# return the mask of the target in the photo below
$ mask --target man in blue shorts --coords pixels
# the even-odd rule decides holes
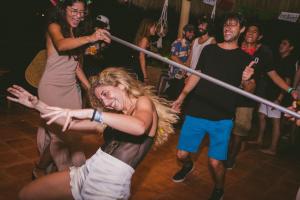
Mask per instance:
[[[179,110],[187,94],[194,90],[186,109],[186,115],[179,140],[177,155],[178,160],[182,162],[183,166],[173,177],[173,182],[179,182],[183,181],[188,173],[192,171],[193,167],[193,162],[190,157],[190,153],[194,153],[198,151],[200,145],[207,132],[210,140],[208,155],[209,159],[209,165],[215,185],[214,189],[209,200],[220,200],[223,196],[225,169],[222,161],[227,160],[228,145],[233,124],[233,119],[236,107],[236,103],[237,95],[233,92],[212,83],[195,75],[191,75],[182,91],[177,99],[173,104],[173,108]],[[196,69],[203,73],[213,77],[237,87],[246,83],[250,78],[254,71],[252,66],[255,62],[251,62],[250,57],[238,47],[238,39],[240,35],[245,29],[245,20],[240,14],[230,13],[225,18],[223,30],[224,42],[216,44],[207,45],[203,50],[200,56]]]

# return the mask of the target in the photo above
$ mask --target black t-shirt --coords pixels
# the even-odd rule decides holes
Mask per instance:
[[[278,56],[275,60],[274,64],[275,66],[275,70],[282,79],[284,79],[288,78],[292,81],[294,77],[295,71],[296,58],[292,56],[288,56],[284,58],[282,58]],[[280,88],[269,79],[267,83],[266,98],[271,101],[272,101],[276,100],[279,95],[281,91],[281,88]]]
[[[258,59],[258,63],[254,65],[254,73],[253,77],[255,81],[256,85],[256,88],[254,94],[261,97],[266,98],[266,91],[267,83],[270,78],[268,77],[267,73],[274,70],[273,54],[270,48],[264,45],[261,45],[256,51],[252,57],[252,60],[257,59]],[[238,99],[238,106],[241,107],[253,107],[256,105],[255,101],[243,96],[239,95]]]
[[[234,115],[236,106],[237,94],[204,79],[200,79],[194,91],[189,104],[187,107],[187,114],[192,116],[204,118],[212,120],[232,119]],[[250,57],[239,48],[231,50],[222,49],[216,44],[205,46],[200,56],[196,69],[201,71],[203,73],[210,76],[237,87],[240,85],[243,71],[250,61]]]
[[[262,45],[255,53],[253,57],[254,59],[256,58],[260,59],[258,60],[258,64],[256,64],[254,68],[255,69],[254,78],[256,82],[256,87],[255,94],[258,96],[265,98],[266,96],[266,87],[267,83],[270,79],[267,73],[274,70],[274,63],[272,50],[268,47],[264,45]]]

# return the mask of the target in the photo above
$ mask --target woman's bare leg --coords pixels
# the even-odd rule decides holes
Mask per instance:
[[[58,171],[62,171],[67,170],[71,165],[72,167],[71,160],[71,154],[69,149],[68,146],[64,140],[56,135],[56,133],[50,132],[51,139],[50,146],[50,151],[53,161],[54,159],[55,164],[57,167]]]
[[[35,179],[39,177],[43,176],[47,174],[47,167],[51,165],[53,162],[52,157],[50,153],[50,136],[44,126],[46,125],[44,125],[39,127],[38,126],[37,137],[37,145],[40,155],[40,159],[37,161],[36,166],[33,170],[32,175],[33,177],[31,178]]]
[[[33,180],[40,177],[45,176],[47,173],[47,169],[50,164],[53,163],[52,157],[50,153],[50,145],[48,145],[45,149],[40,155],[40,159],[39,160],[36,164],[36,165],[33,169],[32,174],[32,178]]]
[[[19,198],[22,200],[46,200],[55,199],[60,200],[58,199],[64,200],[73,199],[70,186],[70,179],[69,170],[65,170],[67,171],[58,172],[42,177],[30,183],[24,187],[22,189],[19,194]]]

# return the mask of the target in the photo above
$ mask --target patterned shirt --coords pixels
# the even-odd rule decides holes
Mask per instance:
[[[190,47],[191,43],[187,40],[183,38],[182,39],[178,39],[173,42],[171,46],[171,55],[173,56],[177,56],[182,62],[186,62],[188,58],[188,56],[190,52]],[[177,67],[170,65],[169,68],[169,76],[171,79],[174,78],[180,79],[182,78],[185,71]]]

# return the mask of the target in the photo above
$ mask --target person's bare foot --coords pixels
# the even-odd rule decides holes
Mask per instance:
[[[261,149],[260,152],[270,155],[275,156],[276,154],[276,152],[272,150],[268,149]]]

